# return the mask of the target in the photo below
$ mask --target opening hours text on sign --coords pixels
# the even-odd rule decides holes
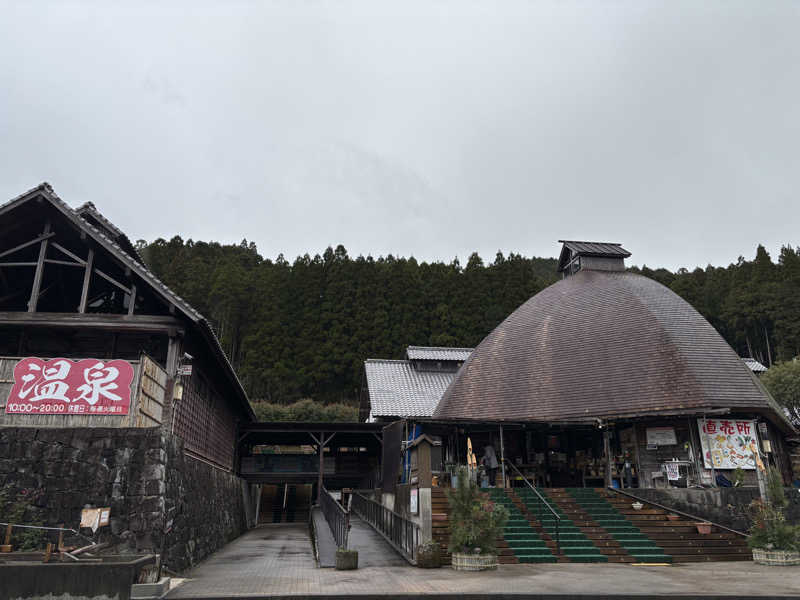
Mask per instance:
[[[757,442],[755,422],[751,420],[721,419],[698,419],[698,426],[704,459],[704,466],[708,468],[725,469],[756,469]]]
[[[133,365],[123,360],[113,360],[85,359],[77,361],[60,358],[45,360],[37,358],[25,358],[16,364],[14,370],[14,384],[6,403],[6,413],[29,414],[128,415],[131,398],[131,386],[134,375]]]

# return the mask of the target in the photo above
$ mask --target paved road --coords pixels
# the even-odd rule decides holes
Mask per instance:
[[[351,598],[372,596],[462,598],[469,600],[497,595],[537,598],[613,597],[618,598],[724,597],[797,598],[800,593],[800,567],[764,567],[750,562],[698,563],[667,567],[635,567],[623,564],[581,564],[503,565],[496,571],[477,573],[456,572],[448,568],[425,570],[407,566],[367,566],[354,571],[339,571],[316,568],[305,524],[290,524],[263,525],[238,538],[187,574],[188,580],[170,592],[168,599],[286,598],[300,596]]]

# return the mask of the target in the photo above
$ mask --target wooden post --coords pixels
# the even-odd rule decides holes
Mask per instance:
[[[128,315],[133,315],[134,313],[137,289],[135,284],[131,285],[130,301],[128,309]]]
[[[8,523],[6,530],[5,538],[4,541],[4,545],[8,546],[11,542],[12,529],[12,525]]]
[[[324,457],[324,447],[325,443],[324,432],[320,432],[320,439],[318,447],[319,457],[318,489],[317,499],[317,503],[321,506],[321,501],[323,485]]]
[[[90,248],[88,251],[88,257],[85,266],[84,277],[81,296],[78,312],[82,314],[86,312],[91,277],[93,266],[94,254],[94,250]]]
[[[501,424],[499,428],[500,438],[501,464],[502,488],[506,488],[506,474],[505,467],[504,444],[503,427]]]
[[[46,255],[49,238],[41,240],[38,259],[30,299],[28,305],[28,312],[36,312],[37,305],[40,292]],[[47,222],[44,229],[44,235],[50,234],[51,224]]]
[[[606,458],[606,487],[611,488],[613,483],[612,478],[612,461],[610,443],[610,432],[608,424],[606,422],[603,432],[603,437],[604,451]]]

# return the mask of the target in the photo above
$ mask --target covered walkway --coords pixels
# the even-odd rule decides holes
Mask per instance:
[[[384,596],[388,598],[429,596],[470,599],[516,596],[522,598],[665,598],[683,597],[796,598],[800,585],[800,568],[788,567],[777,569],[749,563],[702,563],[668,567],[635,567],[623,564],[587,564],[503,565],[496,571],[477,573],[456,572],[448,568],[432,570],[403,566],[366,566],[367,555],[356,572],[316,568],[305,524],[288,523],[260,526],[237,539],[189,572],[187,580],[166,597],[172,599],[289,598],[293,597],[342,598]]]

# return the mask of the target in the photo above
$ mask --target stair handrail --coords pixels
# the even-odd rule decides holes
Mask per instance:
[[[516,466],[506,458],[503,458],[502,461],[508,464],[521,478],[543,503],[550,512],[555,517],[556,529],[556,534],[557,554],[561,555],[560,542],[560,529],[559,527],[561,519],[560,515],[554,510],[538,490]]]
[[[607,489],[610,491],[627,496],[640,502],[654,506],[658,508],[687,518],[697,522],[709,523],[714,526],[727,531],[746,538],[750,536],[748,534],[708,520],[661,504],[657,502],[640,497],[621,489],[609,486]]]

